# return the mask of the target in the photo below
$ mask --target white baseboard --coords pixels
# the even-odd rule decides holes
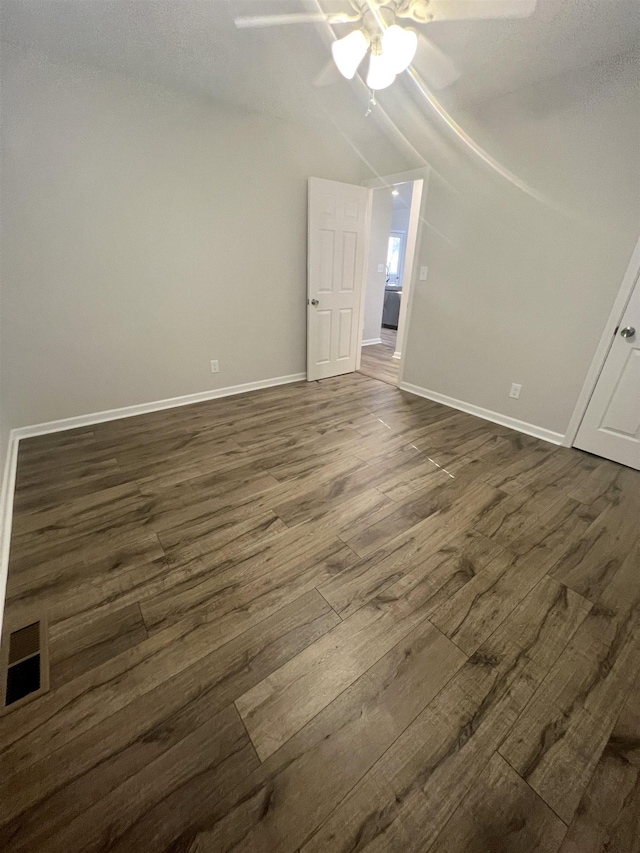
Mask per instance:
[[[382,342],[381,338],[375,338],[373,339],[363,340],[361,344],[361,346],[368,346],[372,345],[381,344]]]
[[[14,429],[11,433],[19,439],[48,434],[139,415],[245,393],[266,388],[302,381],[306,379],[306,372],[233,386],[177,397],[62,419]]]
[[[13,507],[16,477],[18,443],[19,439],[11,432],[9,438],[0,494],[0,637],[2,633],[2,628],[8,571],[9,557],[13,512]]]
[[[3,477],[0,489],[0,634],[1,636],[8,570],[19,440],[25,438],[48,434],[177,407],[305,380],[307,373],[299,373],[177,397],[43,423],[13,429],[10,433]]]
[[[481,418],[557,445],[563,444],[565,438],[564,434],[559,433],[480,407],[447,396],[403,381],[398,387],[402,390]]]
[[[393,359],[401,360],[401,352],[397,351],[396,350],[393,354]]]

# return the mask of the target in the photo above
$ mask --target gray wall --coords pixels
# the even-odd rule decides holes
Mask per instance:
[[[306,227],[307,177],[314,176],[359,183],[363,173],[357,156],[341,139],[278,120],[273,120],[86,68],[52,65],[39,56],[3,49],[2,278],[2,314],[1,339],[3,431],[16,427],[305,371]],[[211,375],[209,360],[219,359],[220,374]]]
[[[491,169],[478,166],[453,143],[448,146],[447,165],[429,179],[418,263],[429,265],[428,281],[416,284],[405,359],[405,382],[564,434],[640,230],[640,94],[638,86],[638,51],[586,70],[565,75],[477,107],[475,113],[459,123],[504,166],[544,197],[542,201],[521,191]],[[511,381],[523,384],[520,400],[507,397]]]
[[[402,208],[394,209],[392,214],[391,225],[391,230],[398,231],[407,232],[410,212],[410,207],[404,207]]]

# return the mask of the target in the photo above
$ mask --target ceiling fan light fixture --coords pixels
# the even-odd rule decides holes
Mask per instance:
[[[343,76],[348,79],[352,79],[354,76],[358,67],[366,54],[369,47],[369,40],[366,34],[360,28],[350,33],[346,36],[338,40],[334,41],[331,48],[334,61],[338,69]]]
[[[388,60],[387,56],[383,53],[376,53],[372,52],[370,58],[369,67],[366,82],[367,86],[372,90],[380,90],[388,87],[394,82],[396,75]]]
[[[393,23],[384,33],[382,37],[382,52],[388,62],[388,66],[393,69],[394,73],[398,74],[406,70],[413,60],[417,50],[418,38],[416,33],[409,29],[405,29]]]

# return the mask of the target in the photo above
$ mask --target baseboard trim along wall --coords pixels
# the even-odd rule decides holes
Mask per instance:
[[[372,345],[381,344],[382,342],[381,338],[375,338],[373,339],[363,340],[361,344],[361,346],[368,346]]]
[[[557,445],[562,445],[565,438],[564,434],[559,433],[480,407],[456,399],[406,382],[399,383],[400,389],[413,394],[498,424],[551,443]]]
[[[18,451],[18,446],[21,439],[53,433],[187,405],[306,380],[306,373],[300,373],[206,391],[184,396],[135,405],[28,426],[15,428],[10,433],[2,484],[0,488],[0,634],[1,636],[7,581]]]
[[[21,439],[53,433],[139,415],[245,393],[266,388],[302,381],[306,379],[306,373],[296,374],[200,392],[188,395],[140,404],[52,421],[31,426],[20,427],[11,431]]]
[[[0,489],[0,637],[2,634],[2,629],[8,570],[14,499],[19,439],[11,432],[9,439],[2,482]]]

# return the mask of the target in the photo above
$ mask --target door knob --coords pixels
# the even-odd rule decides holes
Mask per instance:
[[[317,306],[319,304],[319,300],[315,299],[313,299],[312,298],[311,303],[313,306]]]
[[[620,331],[620,335],[624,338],[630,338],[634,336],[636,331],[634,327],[627,326]]]

